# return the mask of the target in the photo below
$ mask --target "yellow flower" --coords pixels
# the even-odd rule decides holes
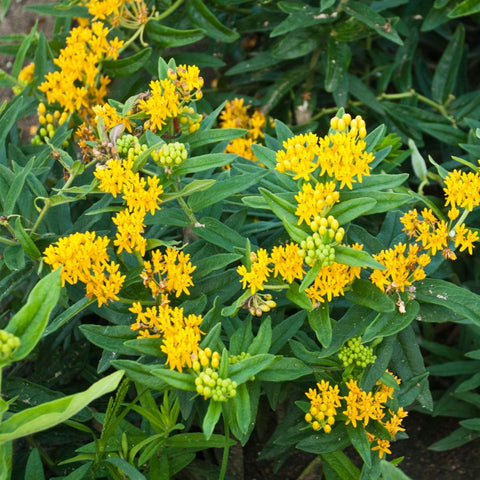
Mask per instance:
[[[161,351],[167,355],[166,363],[172,368],[182,372],[183,368],[192,367],[192,360],[198,353],[202,333],[199,327],[202,321],[202,317],[192,314],[185,316],[183,309],[178,307],[172,308],[167,304],[163,304],[158,306],[149,307],[144,311],[140,303],[136,301],[129,310],[136,315],[136,321],[131,326],[132,330],[139,331],[139,337],[156,337],[162,339]]]
[[[99,164],[94,172],[94,176],[100,181],[99,188],[103,191],[109,193],[114,197],[123,192],[126,186],[135,181],[135,174],[132,170],[134,160],[109,159],[105,166]]]
[[[147,126],[151,131],[155,132],[162,129],[166,124],[168,120],[180,114],[180,97],[172,81],[168,79],[151,81],[149,86],[152,95],[149,98],[138,101],[138,109],[150,117]]]
[[[326,297],[329,302],[335,297],[344,295],[344,288],[348,286],[354,279],[360,277],[361,267],[353,267],[335,262],[327,267],[322,267],[311,286],[304,291],[311,300],[313,304],[324,302]],[[356,244],[351,247],[362,250],[362,246]]]
[[[117,225],[117,232],[116,237],[113,243],[117,247],[117,252],[120,253],[124,250],[129,253],[138,252],[143,256],[145,254],[146,244],[146,240],[143,236],[145,226],[144,221],[144,213],[140,211],[130,211],[126,209],[117,213],[112,220],[115,225]]]
[[[445,185],[444,190],[446,199],[445,206],[451,205],[451,209],[449,217],[453,221],[459,214],[458,207],[471,211],[480,204],[480,177],[479,173],[468,172],[468,173],[456,170],[448,174],[444,181]]]
[[[416,244],[410,244],[406,255],[407,244],[399,243],[391,249],[383,250],[378,254],[372,256],[387,268],[383,270],[374,269],[369,279],[379,288],[385,292],[389,292],[391,290],[403,292],[414,280],[420,280],[426,277],[423,268],[430,263],[430,256],[427,254],[420,254],[421,248]]]
[[[340,189],[345,185],[351,190],[354,182],[362,183],[362,176],[370,174],[370,168],[369,164],[374,160],[374,155],[370,152],[366,152],[366,144],[364,140],[353,136],[346,132],[336,132],[324,137],[319,140],[319,149],[318,156],[321,169],[320,176],[326,174],[330,177],[340,182]]]
[[[116,109],[107,103],[101,105],[95,105],[92,109],[96,116],[97,125],[98,127],[98,117],[102,118],[105,125],[107,131],[111,130],[114,127],[121,124],[123,125],[125,129],[131,132],[133,125],[131,120],[127,117],[123,116],[118,113]]]
[[[264,137],[263,129],[266,122],[265,115],[257,110],[250,116],[248,113],[249,105],[244,105],[244,99],[235,98],[231,101],[227,101],[225,107],[220,115],[220,128],[243,128],[248,130],[247,134],[243,137],[234,139],[230,142],[225,151],[227,153],[234,153],[242,157],[254,161],[258,161],[251,148],[251,145],[258,144],[257,139]]]
[[[145,286],[149,287],[152,293],[152,296],[156,297],[161,293],[167,292],[170,293],[175,292],[178,298],[182,292],[189,294],[188,287],[193,286],[191,274],[197,268],[190,263],[190,255],[175,249],[168,247],[163,255],[159,249],[152,251],[152,261],[144,261],[144,270],[141,275],[144,281]]]
[[[456,248],[460,246],[460,250],[461,252],[467,249],[469,254],[472,255],[474,246],[473,243],[479,240],[479,236],[478,231],[469,230],[463,222],[462,224],[456,227],[454,231],[454,235],[455,245]]]
[[[249,271],[243,264],[237,268],[237,272],[241,277],[242,287],[244,290],[248,287],[253,295],[258,290],[263,290],[269,274],[273,269],[269,267],[270,259],[266,250],[264,249],[260,249],[255,253],[251,254],[253,260]]]
[[[294,179],[302,178],[308,181],[318,165],[318,157],[321,152],[318,143],[318,137],[312,133],[308,133],[295,136],[283,142],[283,150],[279,150],[276,155],[277,164],[276,168],[279,172],[293,174]]]
[[[60,238],[54,245],[50,245],[44,252],[44,261],[55,269],[62,266],[61,278],[63,286],[66,282],[70,284],[74,284],[80,281],[86,285],[86,296],[90,298],[96,297],[99,305],[105,304],[109,301],[118,299],[117,295],[121,288],[125,277],[118,272],[119,265],[109,261],[107,250],[109,242],[108,237],[96,237],[95,232],[74,233],[67,237]]]
[[[291,242],[283,246],[274,246],[271,253],[271,261],[274,265],[274,276],[280,275],[282,279],[291,284],[296,279],[302,279],[305,273],[303,266],[303,259],[299,253],[299,246],[295,243]]]
[[[310,401],[310,409],[304,418],[309,424],[310,422],[315,430],[323,429],[325,433],[331,433],[331,428],[335,422],[335,417],[337,414],[337,410],[341,405],[341,398],[338,385],[333,386],[332,387],[328,381],[321,380],[321,382],[317,383],[318,393],[316,389],[310,389],[305,394]]]
[[[298,224],[301,224],[304,220],[309,226],[316,216],[326,217],[331,207],[339,201],[339,193],[335,187],[335,182],[328,182],[324,183],[316,183],[315,188],[309,183],[305,183],[303,184],[300,192],[295,196],[298,206],[295,215],[299,216]]]

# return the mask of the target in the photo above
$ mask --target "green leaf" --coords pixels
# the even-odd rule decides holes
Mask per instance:
[[[264,353],[268,353],[271,345],[272,335],[271,319],[268,316],[261,324],[256,337],[252,340],[247,350],[250,355],[256,355]]]
[[[179,176],[203,171],[211,169],[219,168],[232,162],[238,156],[234,154],[217,153],[204,155],[187,158],[182,164],[175,169],[175,174]],[[205,182],[206,180],[213,181],[215,179],[207,179],[203,180],[195,180]]]
[[[21,343],[19,347],[10,358],[11,361],[18,361],[26,357],[33,349],[41,338],[51,313],[58,301],[60,295],[61,285],[61,274],[59,268],[39,281],[29,294],[26,304],[17,312],[9,322],[5,330],[15,335],[20,338]]]
[[[199,449],[204,450],[210,448],[222,448],[225,446],[232,446],[237,443],[232,438],[226,439],[224,435],[213,434],[207,441],[204,434],[199,432],[190,432],[188,433],[181,433],[168,437],[165,444],[167,446],[178,449]]]
[[[90,342],[105,350],[119,354],[133,355],[137,352],[123,345],[125,341],[133,339],[137,337],[137,333],[131,330],[131,328],[127,325],[108,326],[88,324],[84,324],[79,327],[81,331]]]
[[[229,377],[232,381],[236,381],[238,386],[248,381],[259,372],[266,368],[275,360],[275,356],[270,354],[259,354],[244,359],[236,363],[229,366]]]
[[[312,369],[297,358],[293,357],[282,357],[284,358],[277,357],[277,359],[265,369],[260,372],[256,375],[256,379],[258,380],[270,382],[283,382],[292,381],[304,376],[312,374]]]
[[[257,159],[259,163],[264,165],[270,169],[274,169],[276,165],[276,152],[275,152],[269,148],[262,145],[256,144],[252,144],[251,147],[252,151]]]
[[[355,18],[377,32],[378,34],[399,45],[403,45],[403,42],[396,31],[386,19],[366,5],[357,1],[350,0],[347,4],[344,5],[344,11],[351,16]]]
[[[359,267],[377,269],[381,270],[385,270],[385,267],[380,263],[373,259],[370,254],[366,252],[348,247],[342,246],[335,246],[335,262],[351,266],[352,267]]]
[[[197,29],[181,30],[165,26],[154,20],[150,20],[145,27],[145,31],[148,37],[157,45],[166,48],[179,47],[195,43],[203,39],[205,35],[203,30]]]
[[[412,167],[416,177],[421,181],[425,180],[427,177],[427,169],[425,160],[419,151],[414,140],[408,138],[408,145],[411,151],[412,151],[411,156]]]
[[[94,400],[116,389],[124,373],[123,371],[117,371],[95,383],[85,391],[65,397],[30,408],[24,410],[11,416],[0,424],[0,443],[10,441],[48,429],[65,421],[73,416]]]
[[[237,387],[236,391],[236,395],[233,399],[233,403],[235,411],[236,420],[241,432],[245,435],[247,433],[251,422],[251,417],[250,398],[247,386],[246,384],[242,384]],[[228,409],[229,404],[227,404]]]
[[[330,92],[337,90],[349,67],[351,59],[351,50],[348,43],[335,41],[334,37],[330,37],[328,42],[327,53],[327,66],[324,85],[325,91]]]
[[[245,190],[257,183],[260,178],[266,175],[269,171],[265,171],[262,175],[256,177],[247,175],[240,175],[229,178],[217,183],[205,192],[198,192],[190,196],[188,203],[193,212],[198,212],[211,205],[220,202],[220,201]]]
[[[157,376],[152,374],[152,370],[158,368],[158,364],[142,364],[137,361],[119,359],[121,360],[110,360],[111,365],[118,369],[124,370],[126,375],[134,381],[146,386],[151,389],[158,390],[166,390],[169,385]]]
[[[141,69],[148,61],[152,52],[152,48],[148,47],[128,57],[115,60],[104,60],[102,63],[102,70],[107,75],[114,78],[129,76]]]
[[[348,424],[347,429],[348,435],[352,444],[359,454],[367,466],[370,467],[372,463],[371,458],[371,454],[370,443],[367,436],[364,426],[362,424],[358,424],[355,428],[352,424]]]
[[[28,51],[37,33],[38,20],[37,20],[27,36],[25,36],[16,54],[14,64],[13,64],[11,73],[13,77],[17,78],[22,68]]]
[[[123,473],[127,475],[130,480],[146,480],[146,477],[142,474],[132,465],[123,458],[110,456],[103,461],[110,463],[119,469]]]
[[[329,213],[336,218],[340,225],[344,225],[360,216],[368,214],[375,206],[377,202],[372,198],[364,197],[363,197],[342,201],[334,205],[331,209]]]
[[[11,271],[21,271],[25,266],[25,254],[23,248],[18,244],[14,245],[8,245],[5,249],[3,253],[3,259],[7,268]]]
[[[200,130],[190,135],[180,138],[190,145],[191,150],[207,145],[224,141],[229,141],[236,138],[241,137],[247,133],[247,130],[239,128],[227,128],[223,129],[216,129]],[[230,163],[235,158],[239,156],[235,154],[223,154],[226,158],[230,157]],[[212,156],[214,154],[209,154],[208,156]],[[221,154],[215,154],[217,156]]]
[[[360,192],[364,193],[369,192],[375,192],[379,190],[385,190],[392,189],[403,184],[409,177],[409,173],[403,173],[399,174],[379,174],[366,176],[362,178],[362,183],[357,183],[353,185],[354,187],[353,192],[357,193]]]
[[[196,179],[189,183],[180,191],[169,194],[162,194],[162,204],[175,199],[186,197],[194,193],[206,190],[216,183],[216,179]]]
[[[296,448],[310,453],[321,454],[332,452],[339,452],[351,444],[344,424],[337,423],[330,434],[323,434],[322,432],[314,433],[305,439],[302,440],[296,444]],[[358,480],[358,476],[354,479]],[[339,477],[344,480],[344,477]]]
[[[309,324],[312,329],[321,345],[326,348],[330,345],[332,338],[332,326],[330,317],[329,312],[328,303],[327,302],[321,304],[316,308],[308,312],[307,316]]]
[[[62,17],[74,17],[87,18],[89,14],[87,8],[83,6],[77,5],[63,4],[57,2],[51,3],[30,5],[24,6],[25,10],[37,13],[37,14],[45,16]]]
[[[151,370],[151,373],[161,379],[162,381],[175,388],[186,391],[196,391],[196,389],[193,375],[178,372],[178,371],[169,369],[168,367],[159,367]]]
[[[444,306],[456,314],[463,316],[471,320],[475,325],[480,326],[480,296],[467,289],[439,279],[426,279],[415,283],[416,289],[415,294],[417,301]]]
[[[41,457],[39,452],[37,448],[34,448],[31,452],[28,458],[25,470],[25,475],[24,480],[44,480],[45,478]]]
[[[227,43],[233,42],[239,38],[238,32],[233,31],[220,22],[216,17],[204,4],[201,0],[187,0],[186,7],[187,14],[193,24],[204,31],[210,37],[216,40]]]
[[[193,228],[193,232],[201,238],[213,244],[221,247],[228,251],[233,253],[236,247],[243,249],[246,243],[246,239],[237,232],[236,230],[229,227],[215,218],[204,217],[200,219],[201,225]]]
[[[480,5],[477,0],[465,0],[457,5],[451,10],[449,11],[448,16],[450,18],[456,18],[465,16],[469,16],[474,14],[480,12]]]
[[[395,310],[395,302],[387,295],[369,281],[362,279],[356,279],[351,285],[349,290],[345,292],[345,298],[351,302],[356,304],[365,306],[379,312],[391,312]]]
[[[463,24],[459,23],[446,48],[443,53],[441,58],[437,65],[432,81],[431,89],[432,93],[432,97],[435,101],[443,104],[453,92],[457,81],[459,68],[462,58],[463,47],[465,38],[465,29]]]
[[[202,428],[204,434],[207,440],[211,438],[213,430],[219,419],[222,411],[222,403],[210,400],[207,412],[205,416],[203,421]]]
[[[283,60],[278,58],[273,57],[269,51],[257,53],[255,55],[248,59],[235,64],[234,66],[225,72],[225,76],[233,76],[251,72],[261,70],[270,67],[279,63]]]
[[[21,217],[17,217],[15,221],[14,227],[15,235],[21,246],[27,255],[34,260],[36,260],[40,258],[42,254],[41,253],[33,241],[30,237],[26,232],[22,224]]]
[[[12,214],[14,210],[17,201],[23,191],[25,181],[33,166],[35,161],[35,157],[32,157],[24,167],[18,171],[16,173],[5,200],[4,207],[4,214],[7,216]]]
[[[416,317],[419,311],[419,304],[415,301],[406,302],[406,313],[400,313],[399,311],[380,313],[374,321],[369,325],[364,333],[363,341],[368,342],[380,337],[387,337],[403,330],[410,325],[410,324]]]
[[[463,427],[460,427],[454,431],[449,435],[441,440],[429,446],[429,450],[439,452],[451,450],[455,448],[459,447],[479,437],[480,437],[480,432],[473,431]]]
[[[292,282],[288,290],[287,289],[286,297],[291,301],[301,308],[305,310],[309,311],[313,310],[313,306],[312,301],[307,295],[304,291],[300,291],[300,286],[296,282]]]
[[[275,44],[271,50],[273,56],[277,58],[286,59],[293,59],[306,56],[316,48],[319,42],[318,34],[315,36],[315,30],[309,29],[298,30],[287,34],[276,44]]]
[[[380,469],[384,480],[412,480],[411,478],[401,471],[399,467],[387,461],[382,459],[380,462]]]

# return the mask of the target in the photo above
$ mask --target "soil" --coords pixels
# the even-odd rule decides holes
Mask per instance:
[[[458,427],[458,419],[450,418],[435,418],[413,411],[404,422],[409,439],[398,441],[392,444],[392,454],[389,458],[405,457],[400,466],[402,471],[414,480],[480,480],[480,459],[475,453],[480,451],[480,437],[464,446],[445,452],[435,452],[428,449],[431,444],[445,437]],[[271,461],[261,461],[256,458],[265,443],[254,436],[244,449],[233,449],[231,455],[231,478],[238,480],[296,480],[315,457],[307,453],[298,451],[287,460],[279,472],[275,472]],[[0,36],[30,31],[38,19],[38,29],[48,35],[53,25],[52,18],[42,17],[24,10],[26,5],[46,2],[35,0],[13,0],[4,19],[0,23]],[[9,73],[15,58],[0,54],[0,68]],[[303,476],[302,480],[318,480],[322,478],[318,469],[313,469],[311,473]],[[12,96],[11,90],[0,88],[0,105]]]

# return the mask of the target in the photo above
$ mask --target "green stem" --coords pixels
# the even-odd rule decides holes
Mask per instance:
[[[34,234],[40,225],[40,224],[44,218],[48,211],[51,205],[50,200],[47,198],[45,201],[44,207],[43,207],[32,228],[30,234],[30,238]]]
[[[453,230],[456,230],[457,227],[463,223],[470,212],[469,210],[465,209],[453,228]]]
[[[226,473],[228,463],[229,451],[229,427],[227,423],[225,423],[225,444],[223,452],[221,468],[219,476],[219,480],[224,480]]]
[[[13,240],[8,239],[0,236],[0,243],[2,243],[8,245],[18,245],[16,244],[18,243]]]
[[[165,18],[175,11],[183,2],[183,0],[178,0],[168,8],[161,14],[158,15],[153,18],[157,21],[161,20]]]
[[[198,224],[199,223],[196,218],[192,210],[187,204],[183,198],[184,197],[178,197],[177,199],[180,205],[190,220],[192,226],[194,226]],[[175,182],[172,186],[173,191],[178,193],[180,191],[179,187],[178,182]]]

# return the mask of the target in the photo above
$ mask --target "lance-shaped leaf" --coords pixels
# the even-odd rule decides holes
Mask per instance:
[[[26,357],[33,349],[41,338],[49,319],[51,312],[56,305],[60,296],[61,284],[61,270],[57,269],[39,281],[30,294],[25,305],[17,312],[7,325],[6,330],[20,338],[21,343],[18,349],[10,356],[10,361],[18,361]]]
[[[103,71],[108,75],[115,78],[120,77],[125,77],[131,75],[142,68],[148,61],[152,52],[152,48],[148,47],[128,57],[115,60],[103,60],[102,65]]]
[[[123,371],[116,371],[110,375],[96,382],[84,392],[75,394],[30,408],[24,410],[11,416],[0,424],[0,443],[13,440],[45,430],[61,423],[69,419],[93,401],[101,396],[114,390],[118,385],[124,373]]]
[[[352,267],[360,267],[376,269],[381,270],[385,270],[385,266],[375,260],[371,255],[366,252],[348,247],[342,246],[335,246],[335,262],[351,266]]]

